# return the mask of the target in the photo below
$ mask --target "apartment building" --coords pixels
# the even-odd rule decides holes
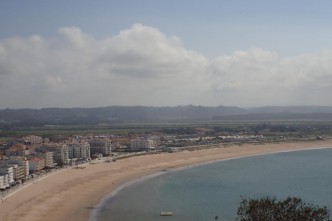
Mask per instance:
[[[43,158],[35,157],[30,159],[29,160],[29,171],[37,171],[41,170],[45,168],[45,160]]]
[[[130,150],[133,151],[145,151],[150,150],[155,148],[155,142],[153,140],[147,139],[133,139],[135,140],[131,140],[130,146]]]
[[[54,167],[53,154],[52,152],[45,152],[44,154],[43,152],[43,156],[45,163],[45,167],[50,168]]]
[[[90,153],[90,145],[88,142],[84,141],[76,142],[77,141],[73,141],[69,143],[64,144],[67,146],[68,150],[68,155],[69,159],[75,159],[73,158],[82,159],[86,159],[90,158],[91,154]]]
[[[112,143],[111,140],[107,139],[96,138],[89,141],[90,147],[90,153],[91,155],[96,154],[102,154],[103,156],[107,156],[111,154],[111,147]]]
[[[31,151],[30,150],[26,145],[20,144],[16,144],[16,145],[11,147],[7,149],[6,150],[5,152],[7,157],[14,157],[19,156],[23,157],[29,155]]]
[[[13,167],[7,164],[2,164],[4,163],[0,164],[0,176],[2,176],[3,181],[3,185],[6,186],[5,188],[10,186],[13,182],[14,184],[14,172]]]
[[[0,189],[2,190],[8,187],[10,187],[9,178],[9,176],[7,174],[3,175],[0,174]]]
[[[17,164],[11,164],[9,165],[13,167],[13,173],[15,182],[16,181],[21,180],[26,178],[25,173],[26,175],[25,170],[25,168],[21,166],[20,166]]]
[[[41,144],[43,141],[42,137],[37,136],[33,135],[28,135],[30,136],[26,136],[21,139],[25,140],[23,141],[32,145],[39,144]]]
[[[14,170],[14,180],[15,178],[19,180],[20,179],[24,179],[28,178],[29,174],[29,161],[24,157],[10,157],[9,159],[2,161],[5,163],[14,165],[14,164],[18,165],[18,167],[15,172],[15,167]]]
[[[52,152],[53,162],[55,162],[59,164],[67,164],[69,161],[69,153],[67,145],[59,143],[47,143],[49,144],[44,144],[40,147],[36,148],[36,151],[44,153],[48,152]],[[46,164],[48,164],[47,162]]]

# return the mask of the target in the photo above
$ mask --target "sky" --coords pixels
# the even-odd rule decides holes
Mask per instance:
[[[170,106],[184,105],[229,106],[252,107],[256,106],[317,105],[332,105],[332,35],[332,0],[291,0],[151,0],[59,0],[55,1],[37,0],[0,0],[0,108],[91,107],[117,105]]]

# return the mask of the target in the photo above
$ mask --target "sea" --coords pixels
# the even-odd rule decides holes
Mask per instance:
[[[324,148],[317,150],[308,150],[278,153],[258,156],[227,160],[169,171],[164,171],[158,174],[126,184],[105,199],[91,220],[102,221],[203,221],[213,220],[232,221],[236,220],[237,209],[243,198],[274,197],[278,199],[284,199],[289,196],[300,197],[306,202],[332,209],[332,148]],[[174,216],[159,216],[162,211],[172,212]]]

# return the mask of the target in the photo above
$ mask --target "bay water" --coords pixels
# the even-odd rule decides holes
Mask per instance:
[[[162,220],[183,221],[201,221],[214,220],[217,215],[219,220],[227,221],[236,220],[236,211],[242,197],[250,197],[254,198],[268,196],[284,199],[288,196],[301,197],[304,201],[332,209],[332,149],[321,149],[317,150],[311,150],[288,152],[228,160],[171,171],[166,171],[160,174],[133,183],[124,187],[103,203],[100,210],[96,215],[95,220],[100,221],[158,221]],[[162,211],[173,211],[173,216],[167,217],[159,216]]]

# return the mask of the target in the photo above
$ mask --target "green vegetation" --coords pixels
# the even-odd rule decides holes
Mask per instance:
[[[237,220],[240,221],[329,221],[330,211],[325,207],[321,207],[307,203],[303,202],[302,199],[295,197],[289,197],[285,200],[279,201],[275,198],[266,197],[259,199],[243,199],[237,211]]]
[[[28,135],[33,134],[45,137],[56,135],[83,135],[92,134],[96,135],[107,134],[127,134],[131,132],[141,133],[152,131],[143,127],[116,128],[110,127],[90,126],[86,126],[48,126],[40,127],[18,128],[8,130],[4,130],[0,131],[0,139],[7,139],[13,137],[20,137]]]
[[[55,108],[33,109],[10,109],[0,110],[0,141],[5,141],[13,137],[18,137],[33,134],[45,137],[56,135],[84,135],[91,134],[95,135],[106,134],[125,135],[131,133],[139,133],[160,132],[166,134],[191,134],[196,133],[196,128],[206,128],[211,129],[208,135],[212,136],[242,134],[262,135],[270,140],[279,140],[284,137],[291,139],[312,137],[321,136],[328,137],[332,135],[332,107],[307,106],[273,107],[245,108],[221,106],[215,107],[210,107],[187,105],[189,106],[163,107],[123,106],[117,106],[90,108]]]
[[[130,133],[140,133],[161,132],[167,134],[192,134],[196,132],[195,128],[205,128],[212,129],[211,136],[214,136],[218,134],[258,134],[263,135],[272,139],[281,137],[298,138],[318,136],[328,137],[332,136],[332,122],[326,121],[271,121],[267,122],[259,121],[188,121],[171,121],[128,122],[108,124],[92,125],[54,125],[31,127],[18,126],[11,128],[0,130],[0,141],[5,141],[13,137],[20,137],[31,134],[47,137],[55,135],[85,135],[89,134],[98,135],[105,134],[126,135]]]

